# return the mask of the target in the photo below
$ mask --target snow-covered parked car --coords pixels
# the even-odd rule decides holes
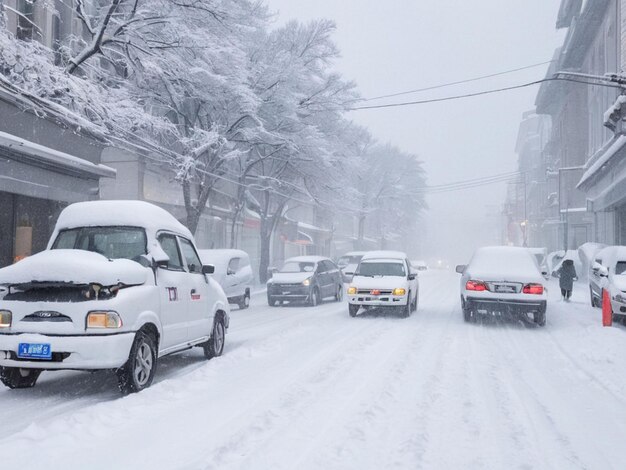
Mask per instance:
[[[355,251],[346,253],[337,260],[337,266],[342,270],[344,282],[350,282],[359,263],[363,256],[367,252],[361,251]]]
[[[355,317],[362,306],[366,309],[373,308],[392,308],[400,313],[402,317],[407,317],[417,309],[419,293],[419,285],[416,272],[412,268],[405,253],[393,251],[373,251],[365,254],[361,260],[352,280],[347,290],[350,316]]]
[[[245,251],[234,249],[216,249],[204,250],[200,249],[199,252],[203,264],[215,266],[215,271],[212,276],[220,285],[223,289],[228,299],[229,303],[238,305],[240,309],[249,308],[252,285],[254,278],[249,256]]]
[[[311,306],[315,306],[325,298],[332,297],[337,301],[341,301],[343,294],[343,283],[341,271],[333,261],[328,258],[317,256],[300,256],[287,259],[281,269],[273,274],[267,283],[267,298],[269,306],[274,306],[278,303],[287,302],[306,302]]]
[[[543,247],[529,247],[528,250],[535,258],[544,278],[549,279],[550,275],[550,271],[549,269],[547,260],[548,254],[547,248]]]
[[[458,265],[455,270],[461,274],[461,303],[465,321],[475,321],[480,314],[513,314],[523,316],[533,315],[533,322],[544,327],[546,320],[547,290],[545,285],[546,281],[541,272],[534,257],[526,248],[502,246],[495,247],[483,247],[476,250],[468,265]]]
[[[0,379],[10,388],[33,387],[42,370],[86,370],[111,369],[117,372],[120,390],[124,393],[140,391],[151,384],[159,358],[195,346],[202,347],[208,359],[222,354],[225,336],[229,323],[229,306],[222,288],[206,274],[213,273],[213,267],[201,264],[192,234],[165,210],[142,201],[93,201],[73,204],[64,209],[60,215],[46,250],[0,270],[0,284],[8,289],[0,300]]]
[[[602,307],[602,290],[606,289],[610,296],[613,315],[622,317],[626,316],[626,246],[609,246],[596,253],[595,258],[589,273],[589,280],[590,298],[592,306]]]

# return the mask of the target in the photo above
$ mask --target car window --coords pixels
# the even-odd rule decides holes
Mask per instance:
[[[626,272],[626,262],[624,261],[619,261],[616,263],[615,274],[618,275],[625,274]]]
[[[198,255],[197,254],[195,249],[190,241],[184,238],[180,237],[181,246],[182,250],[189,272],[194,273],[202,273],[202,264]]]
[[[167,268],[175,270],[183,270],[182,259],[179,250],[177,241],[174,235],[164,233],[158,236],[158,240],[163,250],[168,256],[169,260]]]
[[[232,272],[236,273],[239,269],[240,262],[240,258],[232,258],[229,263],[228,266],[228,272]]]
[[[327,270],[330,271],[337,270],[338,268],[332,261],[326,260],[325,262],[327,266]]]

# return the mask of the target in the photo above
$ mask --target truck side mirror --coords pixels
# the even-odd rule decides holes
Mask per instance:
[[[462,274],[463,274],[466,268],[466,265],[457,265],[455,270],[456,270],[457,273]]]
[[[203,265],[202,268],[202,273],[205,274],[212,274],[215,272],[215,268],[214,265]]]

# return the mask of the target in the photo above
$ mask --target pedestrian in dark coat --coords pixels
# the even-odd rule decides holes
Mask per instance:
[[[563,298],[567,301],[570,299],[573,288],[573,283],[576,278],[577,280],[577,274],[574,265],[573,260],[569,259],[563,260],[562,266],[558,269],[557,274],[559,278],[559,282]]]

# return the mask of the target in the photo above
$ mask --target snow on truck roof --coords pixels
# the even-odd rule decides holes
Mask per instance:
[[[382,251],[374,251],[368,252],[363,256],[362,261],[373,260],[397,260],[402,261],[407,258],[406,253],[397,251],[380,250]]]
[[[65,229],[89,226],[130,226],[141,227],[153,233],[159,230],[167,230],[181,234],[189,238],[193,238],[189,230],[171,214],[162,208],[148,202],[135,200],[100,200],[75,203],[68,206],[61,212],[55,227],[55,232]]]

